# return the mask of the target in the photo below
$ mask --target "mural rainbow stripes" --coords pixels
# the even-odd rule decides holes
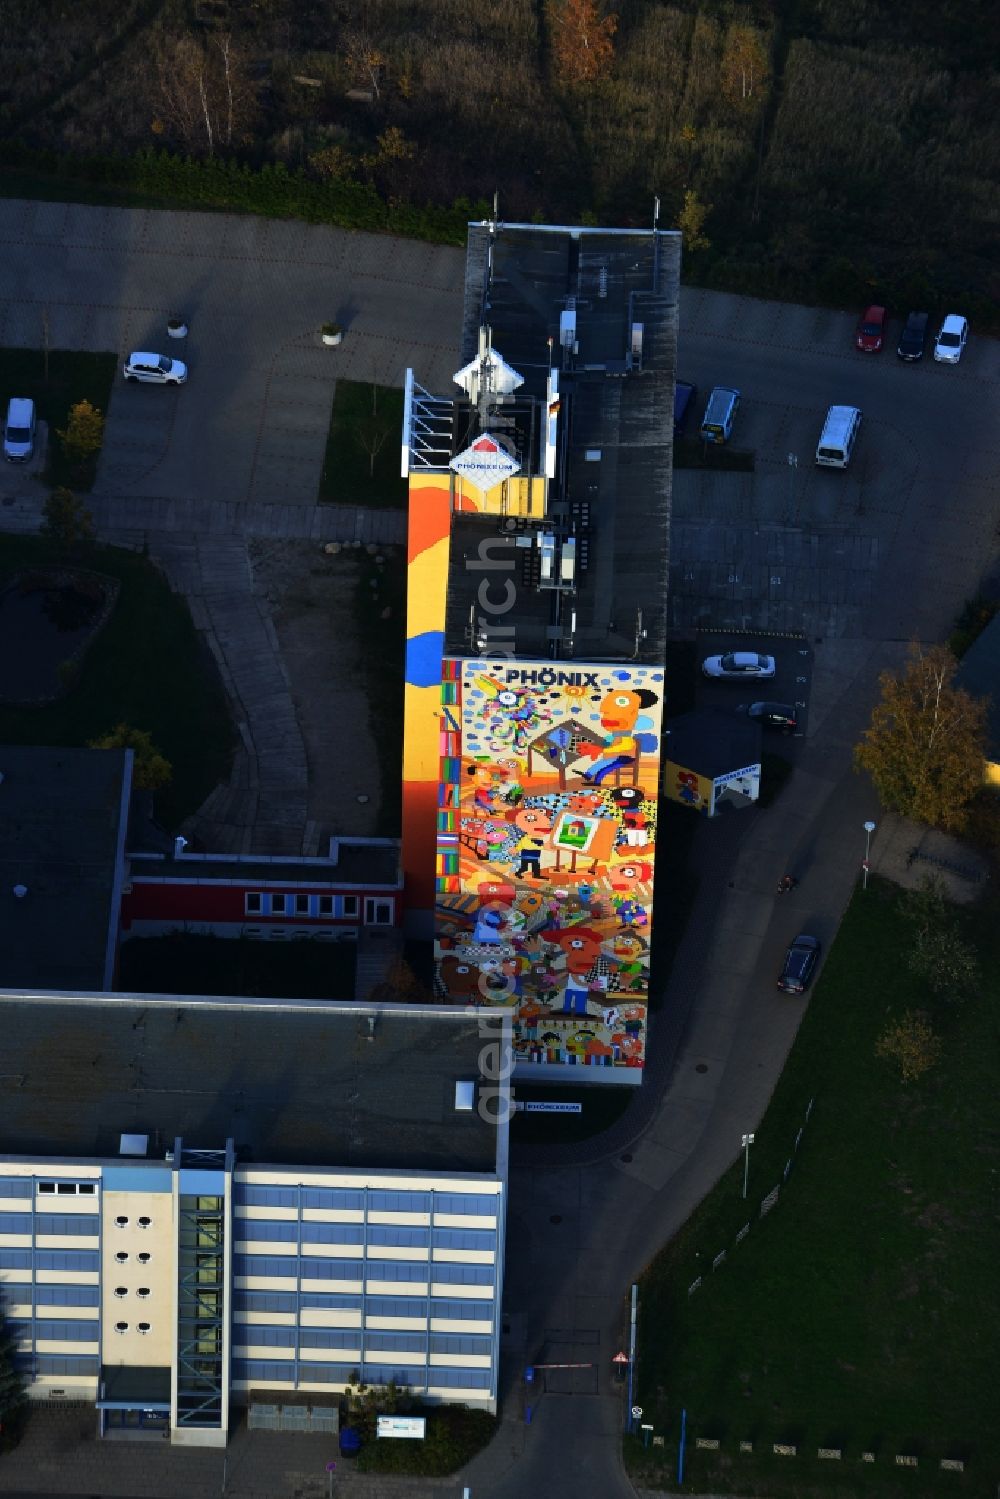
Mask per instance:
[[[452,505],[449,474],[421,474],[409,476],[409,513],[402,806],[402,855],[408,917],[416,930],[421,917],[429,935],[434,905],[436,840],[443,730],[441,688]]]

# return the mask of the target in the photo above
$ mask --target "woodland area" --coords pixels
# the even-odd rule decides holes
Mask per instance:
[[[101,181],[114,190],[117,162],[155,151],[283,174],[278,211],[286,211],[300,185],[304,203],[377,195],[383,204],[464,208],[498,194],[503,218],[649,224],[659,194],[662,224],[686,229],[686,274],[704,284],[850,305],[882,297],[896,308],[954,301],[981,324],[999,317],[1000,9],[989,0],[764,0],[608,0],[87,0],[5,0],[0,79],[0,191],[31,191],[30,172],[65,175],[102,157]],[[177,171],[162,168],[164,199],[176,190]],[[123,165],[119,184],[124,202],[131,177]],[[416,232],[433,233],[433,213]]]

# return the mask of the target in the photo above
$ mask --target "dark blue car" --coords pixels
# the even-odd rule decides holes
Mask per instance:
[[[697,396],[697,387],[688,383],[677,381],[675,385],[674,408],[674,436],[676,440],[682,436],[686,427],[689,413],[693,406]]]

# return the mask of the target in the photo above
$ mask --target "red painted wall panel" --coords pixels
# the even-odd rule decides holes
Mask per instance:
[[[132,890],[122,899],[122,927],[127,930],[134,920],[149,920],[173,923],[199,922],[263,924],[282,923],[317,926],[358,925],[363,921],[365,896],[393,901],[395,924],[399,923],[401,912],[400,891],[389,892],[355,887],[313,887],[307,890],[291,885],[283,887],[268,886],[267,894],[303,895],[338,894],[358,897],[357,915],[349,917],[321,917],[291,912],[284,915],[245,914],[244,893],[263,889],[259,884],[231,885],[209,882],[182,884],[133,879]]]

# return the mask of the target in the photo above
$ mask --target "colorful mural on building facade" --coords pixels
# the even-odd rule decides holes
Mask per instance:
[[[641,1070],[644,1060],[664,673],[649,667],[545,662],[447,659],[443,666],[436,884],[435,982],[438,996],[462,1003],[515,1005],[515,1051],[519,1062]]]

